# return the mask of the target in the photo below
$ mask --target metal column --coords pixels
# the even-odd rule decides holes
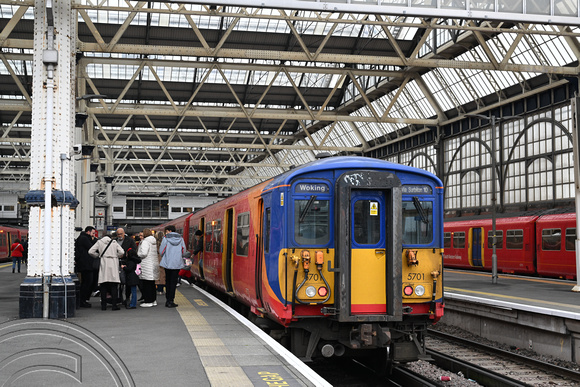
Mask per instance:
[[[33,83],[30,190],[25,197],[30,207],[29,232],[29,254],[26,278],[20,288],[20,318],[58,318],[75,316],[75,287],[71,275],[74,270],[74,210],[78,204],[73,191],[74,159],[72,155],[74,120],[74,83],[75,65],[74,50],[76,35],[76,24],[70,1],[48,0],[36,0],[34,11],[34,66]]]

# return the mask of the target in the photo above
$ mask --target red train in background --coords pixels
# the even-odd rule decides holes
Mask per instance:
[[[0,225],[0,262],[5,262],[11,260],[10,255],[10,248],[13,242],[17,239],[22,240],[24,236],[27,238],[28,234],[28,230],[27,228],[12,226],[4,226]]]
[[[572,280],[576,280],[576,259],[575,250],[576,228],[576,213],[551,213],[547,211],[543,213],[506,217],[497,217],[496,222],[496,249],[498,273],[534,275]],[[444,267],[453,268],[492,271],[492,218],[460,218],[456,220],[446,220],[444,226]]]

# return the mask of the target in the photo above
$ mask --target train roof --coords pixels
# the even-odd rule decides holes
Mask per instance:
[[[506,219],[521,219],[529,217],[536,219],[539,218],[545,219],[549,217],[557,217],[553,219],[563,219],[562,216],[571,213],[575,213],[575,209],[568,207],[558,208],[526,211],[503,213],[496,213],[496,220]],[[492,216],[489,212],[482,215],[475,215],[447,218],[443,219],[445,223],[463,222],[472,221],[491,220]]]
[[[373,158],[358,156],[335,156],[317,160],[292,169],[272,179],[264,189],[266,190],[277,186],[287,184],[297,176],[305,174],[314,171],[319,171],[341,169],[382,169],[396,172],[400,171],[423,176],[434,181],[437,186],[442,187],[442,181],[431,173],[425,170],[383,160]]]

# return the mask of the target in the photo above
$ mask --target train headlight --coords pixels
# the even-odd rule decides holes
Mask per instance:
[[[315,296],[317,292],[316,293],[316,288],[313,286],[308,286],[305,291],[307,296],[311,298]]]
[[[410,285],[406,285],[408,286],[405,286],[403,292],[404,290],[404,295],[407,296],[411,296],[413,293],[413,289]]]
[[[424,286],[420,285],[417,285],[415,289],[415,294],[418,296],[423,296],[425,294],[425,290]]]
[[[325,297],[328,293],[328,289],[325,287],[323,286],[318,289],[318,295],[321,297]]]

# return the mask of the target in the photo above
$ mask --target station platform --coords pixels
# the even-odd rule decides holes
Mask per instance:
[[[483,272],[477,272],[449,269],[444,269],[444,280],[445,300],[470,300],[478,303],[524,310],[542,314],[550,315],[572,319],[580,320],[580,292],[573,292],[572,288],[576,285],[575,281],[544,278],[528,277],[499,274],[496,285],[492,283],[491,273]]]
[[[440,322],[447,325],[460,328],[476,335],[514,348],[531,350],[538,354],[549,356],[562,360],[580,364],[580,293],[572,291],[577,282],[554,279],[505,275],[500,274],[496,284],[492,283],[491,273],[444,269],[444,291],[445,304],[444,315]]]
[[[176,301],[178,308],[165,308],[165,295],[158,295],[158,306],[149,308],[124,309],[113,311],[109,305],[106,311],[101,310],[99,298],[91,298],[92,308],[75,309],[73,317],[61,320],[19,319],[19,287],[25,277],[24,273],[11,274],[11,264],[0,264],[0,385],[21,386],[190,386],[331,386],[326,381],[274,340],[219,300],[201,289],[182,285],[177,290]]]

